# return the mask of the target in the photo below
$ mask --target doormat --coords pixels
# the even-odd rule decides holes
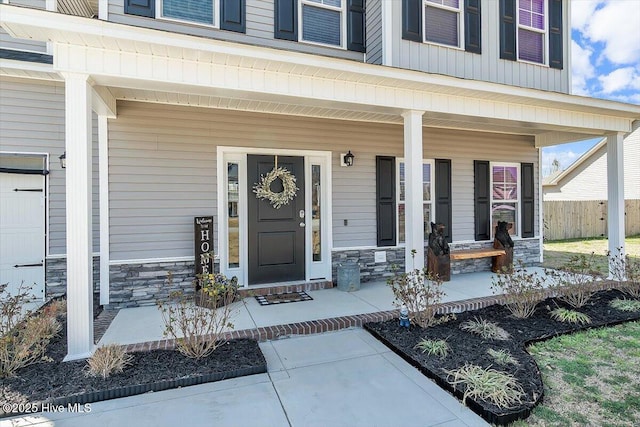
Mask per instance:
[[[298,292],[292,292],[276,294],[268,295],[255,296],[256,299],[261,306],[271,305],[313,300],[313,298],[303,291]]]

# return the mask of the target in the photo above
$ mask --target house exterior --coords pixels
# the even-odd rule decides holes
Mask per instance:
[[[0,152],[3,192],[33,198],[15,199],[6,230],[17,230],[23,211],[35,212],[29,230],[41,258],[9,262],[29,266],[42,278],[41,293],[67,292],[69,360],[86,356],[93,350],[91,297],[95,288],[103,304],[120,307],[150,304],[177,288],[188,289],[194,274],[194,217],[212,217],[216,267],[248,288],[284,282],[331,283],[341,262],[359,262],[364,280],[387,277],[396,265],[407,270],[423,267],[429,221],[445,223],[452,250],[491,247],[493,226],[499,219],[511,222],[516,258],[532,265],[542,259],[540,148],[590,136],[607,137],[611,246],[624,245],[623,182],[617,167],[622,164],[622,139],[640,117],[640,106],[570,95],[570,2],[557,0],[401,0],[215,0],[185,3],[175,0],[24,0],[0,5],[1,43],[0,58]],[[255,195],[262,178],[279,166],[296,179],[292,200],[278,208]],[[489,259],[455,263],[453,273],[489,268]],[[345,166],[345,152],[354,154],[353,166]],[[266,187],[278,194],[281,180]],[[13,237],[12,249],[25,238]],[[65,170],[57,159],[65,152]]]

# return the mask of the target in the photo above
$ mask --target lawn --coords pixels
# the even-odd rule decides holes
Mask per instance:
[[[539,405],[528,419],[512,424],[517,427],[532,426],[640,426],[640,322],[631,322],[625,324],[563,336],[530,346],[528,349],[538,364],[542,374],[545,394],[543,404]]]
[[[594,253],[594,263],[599,272],[606,275],[608,272],[608,264],[606,255],[608,248],[608,242],[606,238],[592,238],[588,239],[573,239],[544,242],[544,261],[543,266],[550,268],[560,268],[569,261],[571,257],[582,254],[589,255]],[[640,236],[632,236],[625,239],[627,254],[640,260]]]

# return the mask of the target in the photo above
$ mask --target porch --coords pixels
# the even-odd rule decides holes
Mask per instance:
[[[394,299],[391,289],[384,281],[370,281],[362,284],[360,290],[353,292],[343,292],[336,288],[306,291],[314,300],[291,303],[261,306],[254,297],[247,297],[243,301],[235,303],[235,313],[231,321],[234,325],[232,337],[250,336],[261,341],[283,338],[290,336],[319,333],[359,326],[369,321],[384,320],[397,317],[393,303]],[[172,345],[171,341],[166,341],[163,336],[164,325],[160,311],[154,306],[137,307],[121,309],[99,341],[98,346],[113,343],[128,345],[131,350],[135,349],[164,348]],[[445,293],[443,312],[459,312],[483,307],[495,303],[499,296],[493,294],[491,288],[493,273],[485,271],[453,275],[450,282],[443,283],[442,287]],[[526,270],[545,276],[542,267],[530,267]]]

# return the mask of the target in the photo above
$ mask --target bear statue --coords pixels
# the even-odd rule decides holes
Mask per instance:
[[[437,275],[442,281],[450,281],[450,251],[449,246],[444,234],[445,230],[445,225],[440,223],[437,224],[432,222],[431,227],[432,231],[429,235],[428,241],[427,264],[427,269],[429,273]]]
[[[511,225],[505,221],[498,221],[495,231],[495,240],[501,243],[503,248],[514,248],[514,243],[510,236],[508,231],[511,227]]]
[[[429,235],[428,242],[429,247],[433,252],[437,256],[449,254],[449,246],[444,235],[445,225],[441,223],[436,224],[436,223],[431,222],[431,227],[432,231]]]

